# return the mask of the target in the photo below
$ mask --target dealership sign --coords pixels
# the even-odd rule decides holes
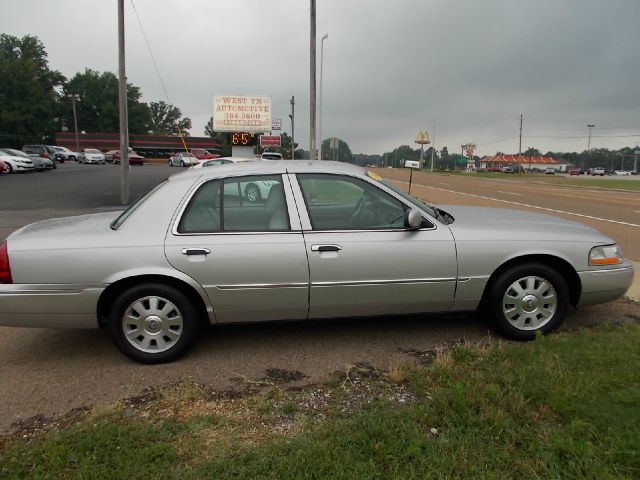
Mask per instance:
[[[280,119],[273,119],[272,122],[272,126],[271,130],[281,130],[282,128],[282,120]]]
[[[280,135],[261,135],[260,138],[260,146],[264,147],[267,146],[281,146],[281,139]]]
[[[248,96],[226,95],[215,95],[213,105],[213,130],[217,132],[261,132],[270,131],[272,127],[271,110],[271,96]]]

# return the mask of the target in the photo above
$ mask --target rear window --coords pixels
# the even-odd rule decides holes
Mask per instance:
[[[158,185],[150,191],[128,207],[121,215],[112,222],[110,226],[112,230],[117,230],[127,219],[132,214],[157,190],[161,188],[167,181],[167,180]]]

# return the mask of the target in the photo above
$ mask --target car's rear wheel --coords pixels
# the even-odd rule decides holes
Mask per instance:
[[[245,195],[250,202],[256,202],[260,200],[261,199],[261,195],[260,190],[255,184],[250,184],[246,186],[245,191]]]
[[[180,162],[180,166],[183,167],[187,166],[186,165],[184,161],[182,159]]]
[[[9,163],[5,163],[5,172],[3,173],[9,174],[13,173],[13,168],[11,164]]]
[[[521,264],[513,267],[502,273],[494,282],[489,293],[488,302],[489,311],[493,317],[497,327],[508,337],[518,340],[530,340],[535,338],[537,333],[547,333],[556,329],[564,319],[569,305],[569,291],[566,280],[555,270],[545,265],[537,264]]]
[[[110,332],[115,345],[129,358],[142,363],[153,364],[173,361],[184,355],[195,342],[200,324],[196,310],[186,296],[174,288],[161,284],[143,284],[124,291],[113,304],[110,314],[109,323]]]

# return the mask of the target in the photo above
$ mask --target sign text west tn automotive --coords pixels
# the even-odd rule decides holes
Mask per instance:
[[[215,95],[213,105],[213,130],[217,132],[261,132],[270,131],[272,126],[271,109],[271,97],[254,95],[249,96],[227,95]]]

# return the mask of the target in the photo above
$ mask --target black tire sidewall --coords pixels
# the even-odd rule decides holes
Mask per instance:
[[[183,356],[194,344],[198,334],[200,323],[196,309],[185,295],[174,288],[166,285],[149,283],[131,287],[119,295],[111,307],[109,318],[109,329],[113,341],[121,352],[134,361],[147,364],[153,364],[170,362]],[[183,318],[183,332],[181,337],[175,345],[167,351],[156,353],[143,352],[132,346],[126,338],[122,330],[121,321],[124,312],[135,300],[148,296],[160,296],[174,303],[179,310]]]
[[[563,321],[569,307],[569,291],[566,280],[554,268],[541,264],[522,264],[510,268],[497,277],[491,288],[487,306],[493,321],[497,328],[507,337],[517,340],[534,340],[538,332],[545,334],[556,329]],[[502,302],[504,294],[509,286],[519,279],[528,276],[536,276],[544,279],[550,283],[556,291],[557,307],[552,319],[540,328],[535,330],[520,330],[513,326],[505,317],[502,310]]]

